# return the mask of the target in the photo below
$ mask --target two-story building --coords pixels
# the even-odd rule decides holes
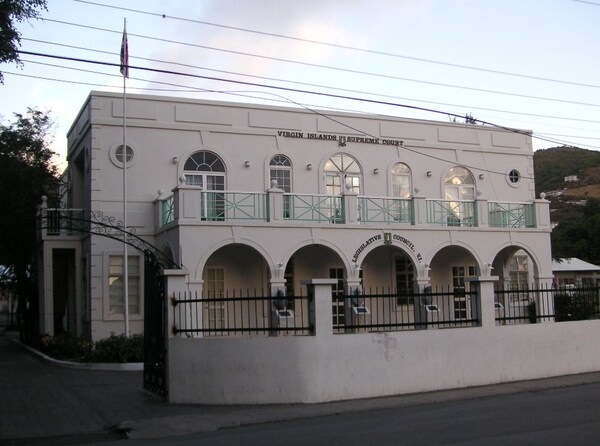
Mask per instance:
[[[68,133],[68,167],[65,173],[66,191],[62,210],[42,209],[49,219],[41,238],[40,331],[51,334],[64,330],[98,339],[124,331],[124,270],[128,270],[128,315],[132,333],[143,330],[144,281],[143,252],[130,248],[125,269],[122,242],[112,235],[126,223],[127,229],[187,271],[187,289],[205,295],[244,292],[301,294],[303,279],[336,278],[332,299],[334,324],[346,314],[336,295],[353,289],[386,290],[397,295],[395,311],[413,314],[412,302],[402,296],[425,288],[454,290],[453,317],[461,319],[471,312],[466,294],[470,277],[498,275],[501,287],[524,275],[543,285],[552,284],[552,271],[548,201],[534,196],[533,155],[530,132],[485,126],[271,106],[128,94],[125,103],[121,94],[91,92]],[[205,310],[210,323],[218,326],[225,313],[216,305]],[[67,216],[88,229],[79,231],[66,224]],[[527,254],[520,262],[515,268],[515,252]],[[52,215],[62,216],[52,224]]]

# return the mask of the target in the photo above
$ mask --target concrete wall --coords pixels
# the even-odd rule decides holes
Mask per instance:
[[[331,326],[331,298],[328,284],[315,287],[316,336],[298,336],[231,338],[170,338],[168,371],[169,401],[173,403],[226,404],[311,403],[439,390],[587,372],[600,370],[600,352],[595,342],[600,325],[600,320],[523,325],[495,326],[493,300],[490,283],[482,283],[482,327],[398,332],[332,335]]]

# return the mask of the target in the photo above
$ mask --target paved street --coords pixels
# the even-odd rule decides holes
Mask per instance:
[[[263,424],[223,430],[183,437],[145,441],[129,441],[135,444],[166,445],[223,446],[279,445],[284,446],[301,446],[426,445],[474,445],[481,446],[512,445],[569,446],[598,444],[600,433],[600,383],[577,386],[530,391],[456,401],[450,401],[374,410],[345,413],[314,418]]]
[[[108,371],[68,368],[43,359],[16,343],[4,331],[0,334],[0,445],[28,444],[94,444],[126,438],[139,444],[157,441],[168,444],[186,440],[186,436],[203,433],[202,438],[212,439],[215,444],[239,444],[235,443],[219,443],[222,435],[236,432],[242,436],[255,429],[252,425],[272,426],[274,438],[290,426],[295,433],[296,425],[286,423],[296,419],[299,426],[322,426],[317,430],[324,440],[330,438],[337,428],[338,437],[364,428],[372,429],[373,423],[363,421],[376,419],[386,423],[375,430],[392,431],[400,426],[418,433],[435,432],[445,429],[449,432],[475,431],[482,426],[503,426],[511,423],[512,410],[523,410],[516,420],[526,427],[528,418],[539,409],[549,409],[548,419],[559,428],[565,419],[562,414],[566,408],[590,408],[596,418],[600,412],[600,372],[564,377],[448,391],[322,404],[294,405],[232,406],[170,405],[142,390],[142,371]],[[591,428],[598,432],[597,418],[590,419],[583,415],[575,415],[581,418],[580,430],[574,423],[565,427],[584,433]],[[467,404],[464,415],[452,422],[449,417],[463,401]],[[549,388],[563,393],[564,401],[540,398],[549,393]],[[522,399],[508,402],[500,412],[498,404],[514,394]],[[581,387],[588,400],[571,398]],[[298,433],[298,437],[308,441],[311,437]],[[407,436],[408,432],[398,431],[398,435]],[[238,429],[224,429],[245,426]]]

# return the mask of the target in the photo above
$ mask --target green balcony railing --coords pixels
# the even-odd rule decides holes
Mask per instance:
[[[490,202],[488,204],[489,226],[493,227],[510,228],[529,228],[536,227],[535,208],[533,203],[512,203]]]
[[[217,191],[203,191],[201,194],[201,219],[208,221],[252,220],[258,220],[267,221],[269,213],[268,210],[268,197],[266,193],[231,192]]]
[[[358,197],[359,220],[363,223],[398,223],[411,224],[413,221],[413,201],[408,199],[377,197]]]
[[[471,227],[477,226],[477,216],[475,202],[464,200],[426,200],[427,206],[427,223],[445,226]]]
[[[343,197],[339,196],[309,195],[291,194],[284,194],[285,206],[284,219],[289,220],[311,221],[324,222],[339,224],[345,223],[345,213]]]
[[[172,195],[161,202],[161,226],[163,226],[174,221],[175,219],[175,215],[174,196]]]

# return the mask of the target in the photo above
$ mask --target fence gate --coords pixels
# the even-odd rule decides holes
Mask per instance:
[[[166,366],[167,355],[166,340],[166,326],[167,322],[165,282],[160,265],[153,253],[147,251],[145,255],[144,294],[144,361],[143,384],[144,389],[148,390],[162,397],[166,397],[168,391],[167,387]]]

